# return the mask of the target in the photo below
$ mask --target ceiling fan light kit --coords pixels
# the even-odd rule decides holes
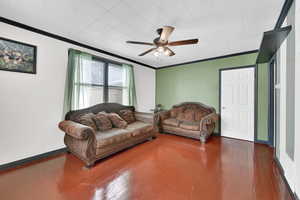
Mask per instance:
[[[161,46],[157,48],[158,51],[162,53],[163,51],[164,53],[165,49],[163,46]]]
[[[153,55],[157,57],[161,54],[157,51],[154,51]]]
[[[161,28],[157,29],[157,33],[159,34],[159,37],[155,38],[153,41],[153,43],[145,42],[131,41],[127,41],[127,43],[134,44],[146,45],[151,46],[156,46],[140,54],[139,55],[139,56],[143,56],[151,52],[154,52],[153,55],[156,56],[163,54],[167,56],[173,56],[176,54],[168,47],[171,46],[178,46],[185,45],[196,44],[198,43],[198,39],[183,40],[179,41],[169,42],[168,40],[171,34],[174,30],[175,28],[171,26],[163,26],[163,28]]]

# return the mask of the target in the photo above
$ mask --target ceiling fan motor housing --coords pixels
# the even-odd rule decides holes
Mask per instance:
[[[163,46],[168,44],[168,41],[164,41],[160,40],[160,37],[156,38],[153,40],[153,43],[157,46]]]
[[[162,35],[161,34],[163,30],[164,29],[160,28],[156,30],[158,34],[158,35]]]
[[[159,36],[153,40],[153,43],[145,42],[131,41],[127,41],[127,43],[138,44],[152,46],[156,46],[140,54],[139,55],[139,56],[143,56],[151,52],[155,52],[155,54],[162,53],[163,53],[168,56],[173,56],[176,54],[168,47],[171,46],[179,46],[183,45],[196,44],[198,43],[198,39],[194,39],[177,41],[170,42],[168,41],[170,36],[174,30],[174,27],[170,26],[163,26],[163,27],[156,30],[156,31]]]

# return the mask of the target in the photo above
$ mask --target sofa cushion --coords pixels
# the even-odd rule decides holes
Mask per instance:
[[[131,110],[127,109],[125,110],[120,110],[119,115],[120,113],[120,117],[124,119],[128,124],[130,124],[136,121],[136,119],[134,115],[134,112]]]
[[[165,125],[173,126],[178,127],[180,122],[178,119],[174,118],[167,118],[169,119],[165,119],[162,123]]]
[[[124,129],[125,128],[127,127],[127,122],[121,118],[118,114],[114,113],[108,113],[107,115],[111,121],[113,125],[113,127],[120,128]]]
[[[96,132],[96,146],[97,148],[104,147],[104,146],[116,144],[125,140],[129,139],[131,136],[131,132],[128,131],[124,129],[114,128],[113,128],[105,131],[101,131]]]
[[[191,130],[183,129],[179,127],[169,126],[167,125],[163,125],[162,127],[164,132],[169,133],[170,133],[183,136],[199,139],[200,137],[200,131],[195,131]]]
[[[86,113],[88,114],[84,114],[77,116],[74,120],[75,122],[88,126],[92,128],[96,131],[97,129],[97,127],[93,119],[95,116],[95,114],[91,113]]]
[[[152,124],[145,123],[140,121],[135,121],[137,122],[134,122],[128,125],[126,129],[127,131],[131,132],[132,136],[136,136],[150,132],[153,128]]]
[[[101,112],[97,114],[96,114],[93,119],[94,119],[96,125],[98,130],[100,131],[104,131],[108,130],[112,128],[112,124],[106,113],[102,112]]]
[[[183,129],[196,131],[200,130],[200,123],[198,122],[184,121],[180,123],[179,127]]]
[[[195,119],[195,111],[192,109],[185,109],[184,112],[182,112],[178,113],[177,119],[181,121],[194,121]]]

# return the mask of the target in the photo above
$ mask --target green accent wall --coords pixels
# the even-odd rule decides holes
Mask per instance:
[[[257,87],[258,91],[258,95],[257,99],[258,103],[257,108],[258,106],[257,113],[257,133],[258,131],[257,138],[258,140],[267,141],[268,139],[268,88],[268,64],[259,64],[257,68],[257,76],[258,85]]]
[[[219,69],[237,67],[251,65],[255,65],[257,53],[243,55],[224,58],[189,64],[156,70],[156,104],[162,104],[165,109],[170,109],[172,105],[187,101],[201,102],[214,107],[219,113]],[[260,109],[258,119],[258,139],[262,140],[266,140],[267,133],[266,129],[267,125],[267,119],[268,107],[264,105],[267,104],[267,86],[268,82],[267,75],[267,65],[258,65],[258,83],[259,93],[258,104]]]

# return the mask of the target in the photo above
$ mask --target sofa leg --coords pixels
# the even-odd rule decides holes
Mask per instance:
[[[93,167],[95,164],[95,162],[91,162],[93,163],[89,163],[84,166],[89,169]]]
[[[201,143],[204,143],[202,144],[206,143],[206,137],[204,136],[200,136],[200,139]]]
[[[151,141],[157,138],[156,137],[156,136],[151,136],[153,137],[150,137],[146,140]]]

